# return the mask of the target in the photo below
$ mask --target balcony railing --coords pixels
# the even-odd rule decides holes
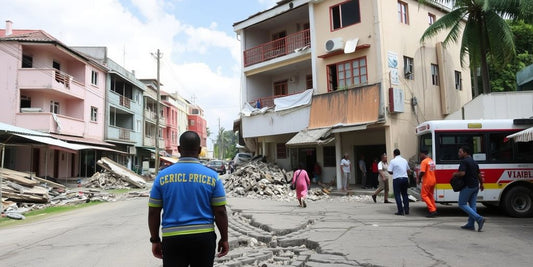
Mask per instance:
[[[126,140],[130,140],[130,138],[131,130],[123,128],[119,128],[119,139]]]
[[[271,59],[293,53],[295,53],[298,48],[310,47],[310,33],[309,28],[305,30],[291,34],[285,37],[268,42],[252,48],[248,49],[244,51],[244,67],[249,66],[258,63],[266,61]]]
[[[119,103],[120,105],[129,109],[130,108],[130,104],[131,100],[128,98],[124,96],[120,95],[120,103]]]
[[[22,90],[24,89],[43,90],[40,92],[52,91],[56,94],[59,93],[80,99],[84,99],[84,93],[85,89],[84,84],[77,81],[70,75],[55,69],[43,68],[45,69],[33,68],[22,68],[18,70],[18,88]]]
[[[257,108],[269,107],[274,107],[274,99],[291,95],[298,94],[302,93],[304,91],[300,91],[290,94],[282,95],[278,95],[270,96],[259,98],[249,102],[250,105]],[[259,101],[259,107],[257,105]]]

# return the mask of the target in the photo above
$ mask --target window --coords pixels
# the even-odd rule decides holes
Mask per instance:
[[[414,79],[414,72],[413,74],[414,66],[414,62],[413,58],[408,57],[404,56],[404,75],[405,79],[412,80]]]
[[[33,66],[33,58],[32,56],[24,55],[23,54],[22,61],[22,68],[32,68]]]
[[[346,27],[360,22],[360,17],[359,0],[350,0],[331,7],[330,10],[331,26],[333,30]]]
[[[431,64],[431,68],[432,84],[438,86],[439,84],[439,70],[438,65],[434,64]]]
[[[306,89],[310,89],[313,88],[313,79],[312,74],[308,74],[307,76],[306,74]]]
[[[92,72],[91,70],[91,84],[94,85],[98,85],[98,74],[97,72],[93,70]]]
[[[287,95],[288,93],[288,82],[287,80],[283,80],[283,81],[274,82],[274,95]]]
[[[459,71],[455,71],[455,89],[458,90],[462,90],[462,83],[461,72]]]
[[[367,67],[366,57],[362,57],[349,61],[339,63],[328,66],[328,91],[332,91],[346,89],[365,84],[368,82]]]
[[[460,147],[466,145],[472,149],[472,157],[477,161],[486,161],[485,142],[485,135],[481,133],[440,133],[436,135],[436,145],[437,163],[457,163],[460,161],[457,154]]]
[[[96,107],[92,106],[91,107],[91,121],[96,122],[97,120],[98,109]]]
[[[189,123],[190,126],[194,126],[195,125],[195,121],[194,120],[190,120]]]
[[[60,112],[60,103],[56,101],[50,101],[50,113],[59,114]]]
[[[428,19],[429,25],[432,25],[436,20],[436,16],[434,14],[430,13],[428,13]]]
[[[398,11],[399,21],[404,24],[409,24],[408,5],[407,3],[400,1],[398,1]]]
[[[284,143],[277,143],[277,147],[276,145],[277,151],[277,158],[280,159],[286,159],[287,157],[287,151],[286,147]]]
[[[328,147],[323,147],[323,153],[324,163],[324,167],[336,167],[336,163],[335,148],[334,146],[326,146]]]
[[[145,123],[145,136],[148,137],[153,137],[153,126],[151,124],[147,123]]]
[[[31,108],[31,97],[25,96],[26,95],[21,95],[20,100],[20,108]]]

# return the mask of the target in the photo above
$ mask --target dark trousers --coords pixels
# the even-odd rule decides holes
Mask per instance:
[[[393,179],[393,190],[395,199],[397,206],[398,212],[401,213],[409,213],[409,201],[407,192],[408,186],[408,179],[409,178],[405,177],[403,178],[399,178]],[[403,200],[403,208],[402,205],[402,198]]]
[[[189,266],[193,267],[197,266],[201,267],[208,266],[213,266],[216,248],[216,236],[215,232],[208,232],[210,233],[205,233],[164,237],[162,241],[163,262],[163,266],[185,266],[183,267]]]

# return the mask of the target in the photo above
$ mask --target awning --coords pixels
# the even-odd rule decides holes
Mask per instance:
[[[294,146],[315,145],[324,145],[329,143],[334,140],[334,136],[331,135],[331,128],[321,128],[317,129],[305,129],[299,132],[285,144],[288,146]]]
[[[75,153],[81,150],[98,150],[109,151],[117,153],[128,154],[125,152],[105,147],[86,145],[68,143],[61,140],[55,139],[50,137],[38,136],[19,134],[14,134],[14,135],[31,140],[49,145],[56,149],[62,150],[66,150],[71,153]]]
[[[527,129],[521,131],[507,136],[507,138],[512,139],[514,139],[515,142],[526,142],[533,141],[533,127],[531,127]]]
[[[56,138],[64,141],[68,141],[80,143],[84,143],[93,145],[102,146],[115,147],[115,145],[102,141],[95,139],[88,138],[82,137],[68,136],[56,134],[49,134],[52,136]]]
[[[36,136],[20,134],[14,134],[14,135],[31,140],[41,143],[47,144],[58,149],[65,149],[72,153],[76,153],[76,151],[81,150],[82,145],[72,144],[56,139],[49,137],[40,136]]]

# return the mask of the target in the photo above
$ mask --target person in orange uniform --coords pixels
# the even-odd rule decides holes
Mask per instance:
[[[420,168],[420,173],[418,178],[417,176],[417,185],[422,181],[421,193],[421,197],[428,207],[429,213],[426,217],[432,218],[438,215],[435,203],[434,192],[435,187],[436,183],[435,169],[435,165],[432,159],[428,155],[428,150],[423,148],[420,152],[420,157],[422,160]]]

